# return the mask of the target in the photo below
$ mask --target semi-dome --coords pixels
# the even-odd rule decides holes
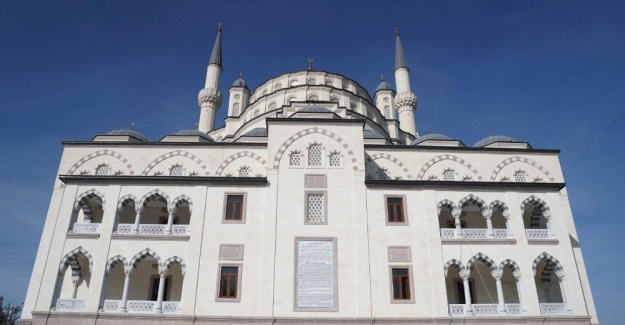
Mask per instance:
[[[489,136],[485,138],[482,139],[475,144],[474,147],[483,147],[487,146],[496,142],[521,142],[511,137],[500,135],[496,135],[494,136]]]
[[[186,129],[184,130],[180,130],[169,135],[174,136],[198,136],[204,139],[208,140],[213,141],[213,139],[205,133],[200,131],[196,129]]]
[[[453,141],[456,140],[446,135],[435,133],[430,133],[423,136],[421,136],[417,138],[410,143],[410,145],[417,145],[425,141],[430,140],[449,140]]]
[[[113,130],[106,133],[105,135],[118,136],[129,136],[135,138],[140,141],[143,142],[149,142],[149,139],[139,132],[132,129],[116,129],[118,130]]]

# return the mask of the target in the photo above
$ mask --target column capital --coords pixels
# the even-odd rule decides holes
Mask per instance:
[[[558,277],[560,281],[564,281],[565,279],[565,274],[564,270],[556,270],[555,273],[557,277]]]
[[[502,274],[503,276],[503,271],[501,270],[495,270],[491,271],[491,274],[496,281],[497,281],[501,280]]]
[[[80,278],[78,277],[72,277],[72,283],[74,286],[78,286],[79,282],[80,282]]]
[[[522,276],[521,271],[519,270],[515,270],[517,271],[513,271],[513,275],[517,281],[521,280]]]
[[[459,273],[459,274],[463,281],[465,281],[469,279],[470,275],[470,271],[468,270],[461,270]]]
[[[488,208],[484,208],[483,210],[482,208],[481,214],[482,214],[484,218],[489,219],[492,217],[493,211],[492,209]]]
[[[126,276],[130,276],[132,274],[134,267],[132,266],[124,266],[124,272]]]
[[[165,266],[159,266],[158,268],[158,272],[161,277],[167,276],[169,273],[169,268]]]
[[[451,211],[452,217],[456,219],[460,218],[462,211],[461,209],[456,208]]]

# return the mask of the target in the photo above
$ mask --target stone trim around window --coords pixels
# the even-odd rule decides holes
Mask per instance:
[[[390,300],[391,304],[415,304],[414,279],[412,265],[406,264],[399,264],[395,265],[388,265],[389,279],[389,288]],[[394,299],[393,282],[393,269],[408,269],[409,282],[410,288],[410,299]]]
[[[222,224],[245,224],[246,222],[247,199],[247,192],[225,192],[224,195],[223,207],[222,218]],[[226,220],[227,207],[228,197],[230,195],[242,195],[243,197],[241,216],[241,220]]]
[[[241,302],[242,280],[242,271],[243,263],[218,263],[217,276],[216,283],[215,302]],[[237,289],[236,298],[221,298],[220,296],[222,269],[222,267],[238,267],[237,282]]]
[[[304,225],[328,225],[328,198],[327,191],[321,190],[306,190],[304,197],[305,202],[304,203]],[[309,209],[309,195],[319,195],[323,196],[323,221],[309,221],[309,215],[308,217]]]
[[[384,203],[385,217],[385,222],[386,226],[408,226],[409,224],[407,204],[407,199],[405,194],[396,194],[398,195],[390,194],[384,194],[384,200],[383,205]],[[388,202],[388,198],[401,198],[402,200],[403,217],[404,221],[402,222],[390,222],[389,219]]]

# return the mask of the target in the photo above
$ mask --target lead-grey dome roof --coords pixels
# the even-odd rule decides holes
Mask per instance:
[[[409,144],[412,145],[416,145],[425,141],[430,140],[456,140],[452,138],[442,134],[434,133],[429,133],[414,140]]]
[[[106,133],[105,135],[126,136],[130,136],[135,138],[143,142],[149,142],[149,139],[139,132],[131,129],[116,129],[118,130],[113,130]]]
[[[392,86],[385,81],[383,79],[376,89],[376,92],[382,90],[392,90]]]
[[[370,129],[364,129],[363,132],[363,137],[366,139],[384,139],[385,137],[374,131]]]
[[[233,84],[232,86],[235,87],[243,87],[248,88],[247,84],[246,83],[243,79],[242,77],[239,77]]]
[[[268,135],[267,130],[266,128],[255,128],[243,134],[242,136],[248,136],[265,137]]]
[[[181,130],[171,134],[171,135],[176,136],[199,136],[207,140],[213,141],[213,139],[205,133],[200,131],[196,129],[184,129],[186,130]]]
[[[484,147],[493,143],[498,142],[521,142],[511,137],[500,135],[496,135],[494,136],[489,136],[485,138],[482,139],[475,144],[474,147]]]

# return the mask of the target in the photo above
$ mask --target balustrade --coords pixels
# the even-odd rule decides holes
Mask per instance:
[[[133,224],[119,224],[117,228],[117,233],[120,234],[128,234],[132,233]]]
[[[181,305],[182,304],[178,301],[174,302],[175,301],[165,301],[167,302],[163,302],[162,308],[162,312],[165,314],[176,314],[180,313]]]
[[[185,235],[189,234],[190,230],[190,226],[188,225],[172,225],[172,234],[175,235]]]
[[[138,233],[142,235],[165,235],[166,233],[167,225],[155,224],[140,224]],[[190,226],[188,225],[172,225],[172,235],[189,235]],[[119,224],[117,228],[117,234],[132,234],[133,230],[134,224]]]
[[[476,316],[498,316],[498,304],[472,304],[472,308],[475,315]]]
[[[86,300],[84,299],[63,299],[59,298],[57,301],[56,306],[56,310],[59,311],[80,311],[84,309],[85,309],[86,304]]]
[[[103,310],[108,312],[112,312],[119,311],[121,306],[121,300],[105,300],[103,307]]]
[[[129,300],[127,303],[127,311],[130,313],[149,313],[154,311],[154,308],[156,304],[156,301],[145,301],[133,300]]]
[[[465,314],[465,304],[450,304],[449,307],[449,311],[451,316],[464,316]]]
[[[139,234],[152,235],[161,235],[165,234],[166,225],[154,224],[141,224],[139,227]]]
[[[528,239],[548,239],[551,237],[548,229],[526,229],[526,234]]]
[[[499,316],[498,304],[472,304],[471,306],[474,316]],[[465,312],[466,310],[466,304],[449,304],[449,312],[451,316],[456,317],[462,317],[467,316]],[[522,315],[521,304],[506,304],[505,306],[507,314],[513,316]]]
[[[100,233],[100,228],[101,224],[99,223],[75,223],[72,229],[73,233]]]
[[[559,315],[568,314],[566,306],[564,303],[542,303],[541,302],[540,307],[541,314],[546,315]]]
[[[499,239],[503,239],[508,238],[508,230],[506,229],[493,229],[494,235],[495,238]]]
[[[508,315],[520,315],[522,314],[521,305],[522,304],[505,304],[506,311]]]
[[[442,228],[441,231],[441,238],[445,238],[446,239],[451,238],[455,238],[455,232],[456,230],[452,228]]]
[[[486,239],[487,237],[487,229],[462,229],[462,233],[464,238],[469,239]]]

